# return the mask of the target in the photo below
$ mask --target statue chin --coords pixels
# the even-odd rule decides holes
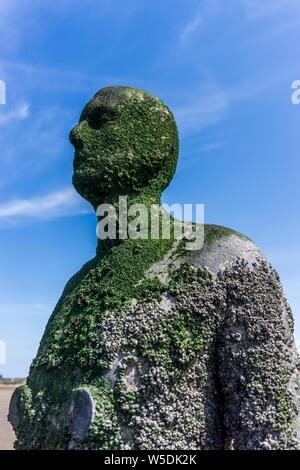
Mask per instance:
[[[98,178],[92,175],[88,175],[80,173],[81,172],[77,172],[73,174],[72,183],[76,191],[85,199],[92,204],[94,208],[101,204],[105,199],[105,195],[109,192],[99,177]]]

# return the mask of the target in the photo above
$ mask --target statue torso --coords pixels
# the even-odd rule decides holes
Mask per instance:
[[[28,384],[35,395],[48,394],[48,408],[40,416],[45,428],[44,441],[39,434],[39,445],[48,447],[92,448],[191,449],[231,447],[233,439],[224,434],[224,378],[228,372],[228,361],[241,353],[240,337],[245,332],[245,307],[240,308],[230,296],[228,288],[240,299],[248,294],[242,277],[252,285],[267,265],[259,249],[250,241],[236,233],[220,227],[213,226],[207,228],[204,246],[200,252],[186,252],[182,241],[167,244],[158,256],[147,253],[147,267],[139,270],[144,254],[140,246],[125,254],[124,247],[116,247],[115,252],[90,261],[69,282],[49,322],[37,356],[31,368]],[[72,414],[72,401],[70,397],[75,389],[84,389],[90,394],[93,405],[93,423],[85,428]],[[235,364],[235,372],[242,377],[245,372]],[[122,268],[123,283],[116,270],[126,261]],[[75,421],[70,435],[67,420]],[[81,414],[86,404],[80,404]]]

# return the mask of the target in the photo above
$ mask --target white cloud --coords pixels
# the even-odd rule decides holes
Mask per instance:
[[[27,103],[23,103],[19,105],[14,109],[10,110],[0,114],[0,126],[4,126],[10,122],[14,120],[21,120],[26,119],[29,115],[29,104]],[[4,111],[4,108],[0,109]]]
[[[81,214],[89,212],[89,210],[84,204],[81,198],[76,193],[73,188],[69,187],[57,192],[53,192],[44,196],[28,199],[20,199],[0,204],[0,220],[5,222],[16,223],[25,218],[33,218],[31,217],[42,219],[52,218],[69,215]]]
[[[185,45],[188,41],[191,36],[198,28],[202,22],[202,16],[198,13],[197,13],[192,20],[187,23],[184,27],[180,35],[180,41],[182,45]]]

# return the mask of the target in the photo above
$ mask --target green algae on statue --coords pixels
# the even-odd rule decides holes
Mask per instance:
[[[204,245],[200,251],[187,252],[183,239],[133,239],[99,242],[96,255],[68,283],[49,321],[25,385],[17,389],[12,398],[9,417],[17,436],[15,447],[21,449],[290,449],[299,448],[299,359],[293,344],[293,320],[284,297],[278,276],[254,243],[246,237],[230,229],[206,224]],[[79,123],[71,132],[70,139],[75,148],[73,184],[78,192],[96,208],[104,202],[116,205],[120,195],[128,195],[128,204],[142,203],[147,207],[160,203],[161,193],[169,184],[175,172],[178,155],[178,138],[176,124],[170,110],[158,99],[143,91],[128,87],[110,87],[99,91],[83,110]]]

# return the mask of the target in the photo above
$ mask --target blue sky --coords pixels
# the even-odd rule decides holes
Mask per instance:
[[[179,128],[181,142],[178,172],[162,199],[169,203],[205,203],[205,221],[235,228],[255,240],[278,270],[295,317],[296,339],[300,340],[300,325],[299,156],[300,107],[291,103],[291,83],[300,78],[299,54],[300,0],[151,0],[84,0],[0,0],[0,77],[7,85],[7,105],[0,105],[0,141],[1,163],[0,188],[0,340],[7,342],[7,364],[0,366],[0,374],[7,376],[25,376],[36,351],[47,320],[68,278],[78,270],[84,262],[94,256],[96,240],[94,216],[88,204],[76,194],[71,185],[73,151],[68,141],[68,132],[75,123],[84,104],[99,89],[108,85],[128,85],[142,88],[162,98],[174,112]]]

